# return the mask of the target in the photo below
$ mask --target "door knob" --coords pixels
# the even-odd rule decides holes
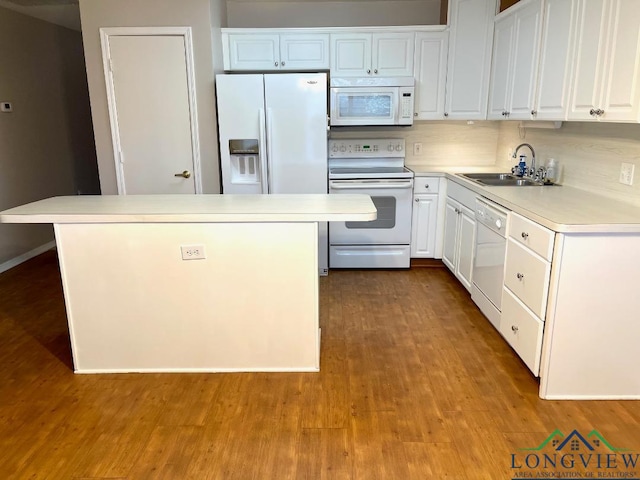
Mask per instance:
[[[187,170],[184,170],[183,172],[175,174],[174,176],[176,177],[180,177],[187,178],[187,179],[191,177],[191,172]]]

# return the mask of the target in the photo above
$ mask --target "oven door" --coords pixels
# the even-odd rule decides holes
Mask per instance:
[[[370,196],[377,210],[377,219],[369,222],[331,222],[329,235],[331,245],[409,245],[411,236],[411,219],[413,179],[362,179],[360,180],[329,180],[329,194],[365,194]]]

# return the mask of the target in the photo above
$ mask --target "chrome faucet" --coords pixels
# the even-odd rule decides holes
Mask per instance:
[[[526,171],[525,173],[525,177],[526,176],[534,177],[536,175],[536,171],[535,164],[536,166],[535,152],[533,148],[530,144],[526,143],[523,143],[516,147],[512,157],[517,160],[517,154],[520,148],[523,147],[527,147],[530,149],[532,156],[531,164],[531,168],[529,170],[528,168],[529,176]]]

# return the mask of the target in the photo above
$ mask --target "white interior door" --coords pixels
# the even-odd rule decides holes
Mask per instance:
[[[132,29],[103,29],[103,54],[105,58],[105,65],[119,194],[178,194],[201,193],[195,108],[195,94],[193,83],[190,41],[190,34],[170,34]]]

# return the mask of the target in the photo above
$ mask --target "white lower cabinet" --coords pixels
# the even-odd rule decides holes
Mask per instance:
[[[543,227],[511,211],[509,217],[508,238],[505,265],[500,331],[505,339],[521,358],[534,375],[539,376],[544,326],[549,290],[554,232]]]
[[[505,288],[503,291],[502,304],[502,314],[500,328],[500,332],[509,344],[521,358],[534,375],[538,376],[540,364],[544,323],[525,306],[510,290]]]
[[[414,181],[414,189],[412,219],[411,258],[440,258],[442,254],[439,246],[438,223],[440,200],[439,187],[440,179],[436,177],[416,177]]]
[[[445,208],[444,229],[443,262],[455,275],[467,290],[471,291],[475,240],[476,232],[476,223],[474,210],[475,194],[470,190],[454,182],[449,182]]]

